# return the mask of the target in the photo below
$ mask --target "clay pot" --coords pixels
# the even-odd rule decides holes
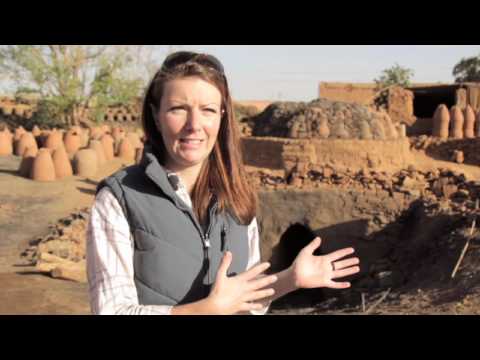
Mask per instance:
[[[14,141],[19,141],[22,136],[22,135],[26,133],[26,130],[21,126],[17,128],[16,127],[14,134]]]
[[[464,120],[465,118],[464,127],[464,137],[467,138],[474,138],[475,136],[474,130],[475,118],[475,114],[473,110],[470,105],[467,105],[467,106],[464,113]]]
[[[18,171],[20,176],[28,178],[30,177],[30,173],[35,159],[38,154],[38,148],[27,148],[23,154],[23,157]]]
[[[35,125],[32,130],[32,133],[34,137],[36,137],[40,136],[42,132],[41,131],[38,127],[39,126]]]
[[[464,116],[461,110],[458,106],[453,106],[451,109],[450,113],[451,117],[451,137],[455,139],[463,139],[464,135]]]
[[[54,152],[52,157],[55,169],[56,179],[60,179],[71,176],[73,175],[73,171],[68,154],[65,148],[59,146]]]
[[[58,131],[52,131],[45,140],[44,147],[54,150],[61,146],[63,147],[64,146],[62,133]]]
[[[55,181],[55,169],[50,151],[47,149],[40,149],[38,153],[33,162],[30,174],[30,178],[36,181]]]
[[[326,118],[322,118],[320,121],[320,125],[318,131],[320,138],[326,139],[328,138],[330,134],[330,130],[328,125],[328,121]]]
[[[476,137],[480,137],[480,110],[478,114],[477,113],[474,129],[475,127],[475,135]]]
[[[65,134],[64,141],[64,146],[66,151],[68,155],[72,158],[76,152],[80,149],[82,144],[81,145],[82,140],[80,134],[76,131],[78,130],[70,130]]]
[[[0,156],[4,156],[11,155],[13,151],[12,140],[12,138],[10,134],[5,131],[1,132],[0,133]]]
[[[124,139],[126,135],[125,131],[123,128],[115,127],[112,131],[112,136],[116,142],[117,141]]]
[[[9,105],[3,105],[2,107],[2,111],[5,116],[9,116],[12,115],[13,109],[13,107]]]
[[[126,138],[129,140],[133,148],[136,149],[143,147],[143,144],[141,140],[140,141],[140,136],[136,133],[128,132],[125,137]]]
[[[360,138],[364,140],[371,140],[373,137],[372,132],[371,134],[370,126],[367,121],[362,120],[360,124]]]
[[[73,161],[74,167],[74,174],[85,177],[92,177],[96,174],[98,167],[97,158],[97,154],[95,150],[91,149],[80,149],[76,154]]]
[[[22,156],[27,148],[33,148],[38,150],[38,146],[37,145],[36,140],[32,133],[26,132],[28,133],[24,133],[21,137],[20,140],[15,143],[15,152],[14,152],[16,156]]]
[[[111,126],[109,125],[105,125],[107,124],[103,125],[102,124],[101,128],[103,132],[103,134],[111,133],[112,129],[111,131]]]
[[[118,157],[126,161],[132,161],[132,163],[135,159],[135,150],[129,140],[125,138],[125,139],[121,140],[119,147],[118,153]]]
[[[97,140],[98,140],[103,136],[103,132],[101,128],[95,127],[94,127],[90,129],[90,139]]]
[[[113,159],[114,157],[114,140],[112,136],[107,134],[106,134],[102,136],[101,140],[102,146],[103,146],[106,160],[109,161]]]
[[[104,165],[106,162],[106,157],[105,153],[104,148],[101,142],[97,140],[91,140],[90,139],[89,148],[95,151],[97,156],[97,163],[99,167]]]
[[[450,114],[446,105],[440,104],[437,108],[434,115],[433,119],[433,123],[432,136],[438,137],[444,139],[448,138],[449,134],[450,118]]]

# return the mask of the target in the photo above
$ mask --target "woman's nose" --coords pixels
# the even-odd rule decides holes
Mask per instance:
[[[193,110],[188,112],[186,127],[188,130],[197,131],[201,129],[201,122],[202,124],[201,113],[197,110],[193,109]]]

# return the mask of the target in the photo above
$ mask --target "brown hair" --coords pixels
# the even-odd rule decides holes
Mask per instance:
[[[239,132],[236,121],[227,81],[223,71],[219,71],[202,61],[198,61],[203,55],[198,55],[187,61],[176,65],[171,68],[162,67],[155,75],[147,89],[144,100],[142,115],[142,124],[147,140],[157,151],[160,164],[165,165],[167,153],[163,139],[155,124],[155,119],[151,107],[159,108],[165,84],[169,81],[180,78],[189,77],[197,77],[214,85],[222,94],[222,118],[217,140],[211,153],[201,170],[192,192],[192,202],[194,212],[201,224],[206,224],[208,217],[208,208],[214,194],[217,198],[219,206],[219,211],[228,211],[241,225],[247,225],[255,218],[257,201],[256,196],[248,182],[243,165]]]

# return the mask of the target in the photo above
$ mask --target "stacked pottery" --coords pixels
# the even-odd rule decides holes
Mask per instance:
[[[73,174],[73,170],[70,161],[68,153],[64,147],[59,147],[54,151],[53,156],[52,155],[55,170],[56,178],[60,179],[74,175]]]
[[[19,141],[22,135],[26,133],[26,130],[21,126],[17,128],[16,127],[14,134],[14,141]]]
[[[33,162],[30,174],[31,179],[38,181],[55,181],[55,169],[50,151],[47,149],[43,148],[38,151],[38,153]]]
[[[14,152],[16,156],[22,156],[27,148],[33,148],[37,150],[38,150],[38,148],[36,140],[32,133],[26,132],[21,137],[15,144],[15,152]]]
[[[12,137],[10,133],[5,130],[4,130],[0,132],[0,156],[4,156],[11,155],[13,151],[12,141]]]
[[[447,139],[449,135],[450,118],[450,114],[446,105],[442,104],[437,107],[433,119],[433,125],[432,136],[438,137],[443,139]]]
[[[118,156],[119,148],[121,142],[125,137],[126,134],[125,133],[124,129],[118,127],[114,127],[112,131],[112,136],[114,140],[114,150],[116,155]]]
[[[106,158],[104,148],[101,142],[97,140],[91,140],[89,146],[89,148],[95,151],[96,152],[97,160],[97,164],[100,168],[102,166],[107,162]]]
[[[101,138],[103,134],[103,132],[101,128],[97,127],[92,127],[90,130],[90,138],[94,140],[97,140]]]
[[[38,127],[39,126],[35,125],[32,130],[32,135],[33,133],[34,137],[36,137],[40,136],[42,132],[41,131]]]
[[[101,141],[103,147],[106,160],[109,161],[113,159],[114,157],[114,140],[112,136],[107,134],[106,134],[102,136]]]
[[[23,154],[22,160],[19,169],[19,175],[25,177],[30,177],[30,173],[33,166],[33,163],[39,151],[38,148],[28,147]]]
[[[91,149],[80,149],[76,154],[73,161],[74,165],[74,170],[75,174],[80,176],[87,177],[91,177],[95,176],[98,167],[97,162],[97,155],[95,150]]]
[[[468,139],[474,138],[475,136],[474,130],[475,118],[475,114],[471,106],[467,105],[464,116],[465,121],[464,126],[464,137]]]
[[[135,160],[135,154],[136,156],[135,150],[130,142],[126,137],[125,139],[121,140],[119,147],[118,153],[118,157],[126,161],[131,162]]]
[[[80,149],[82,144],[81,145],[82,140],[80,135],[78,131],[76,130],[70,129],[65,135],[64,142],[64,146],[67,153],[70,159],[72,159],[76,152]]]
[[[63,141],[63,137],[61,132],[54,130],[50,132],[45,141],[44,146],[44,147],[52,150],[56,150],[57,148],[61,146],[63,147],[64,146]]]
[[[451,137],[455,139],[463,139],[464,135],[464,116],[461,110],[458,106],[453,106],[451,109],[450,113],[451,117],[451,126],[452,130],[451,133]]]
[[[475,126],[475,135],[476,137],[480,137],[480,111],[479,111],[476,117]]]
[[[131,132],[130,132],[126,134],[125,138],[127,138],[130,142],[133,148],[136,149],[143,147],[143,144],[141,140],[140,141],[140,137],[137,133]]]

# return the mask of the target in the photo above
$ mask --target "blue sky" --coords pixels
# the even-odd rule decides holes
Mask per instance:
[[[225,67],[233,97],[237,100],[276,100],[309,101],[318,97],[318,85],[320,81],[357,82],[371,82],[380,75],[383,70],[396,64],[413,69],[415,73],[413,81],[425,83],[436,82],[449,83],[453,82],[452,69],[461,58],[480,55],[480,45],[180,45],[161,45],[154,46],[155,62],[162,63],[168,48],[199,51],[213,54],[221,60]],[[9,82],[0,81],[0,91],[8,88]]]
[[[210,53],[218,57],[224,64],[234,98],[238,100],[279,100],[308,101],[317,97],[318,83],[322,81],[357,82],[372,82],[384,69],[392,66],[396,63],[414,70],[413,82],[453,82],[452,69],[461,58],[480,55],[480,45],[330,45],[182,45],[181,50],[192,50]]]

